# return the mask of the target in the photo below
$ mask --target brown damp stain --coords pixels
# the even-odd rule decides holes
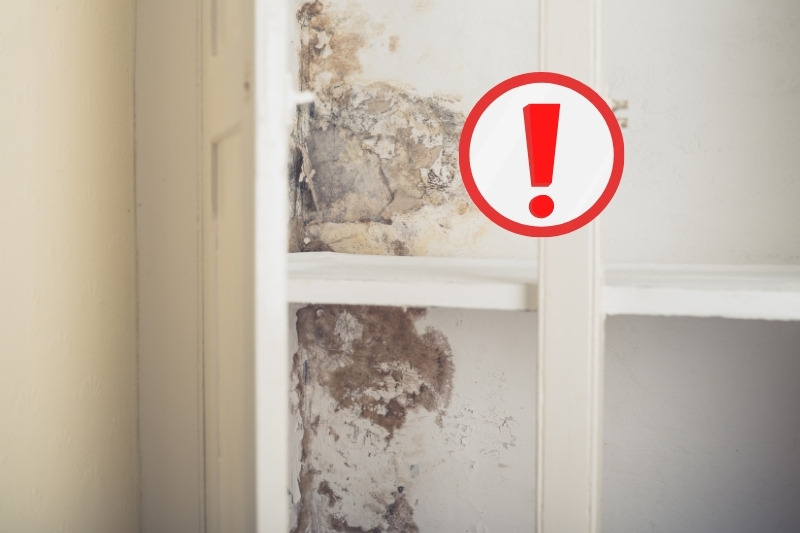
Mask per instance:
[[[331,507],[340,499],[334,492],[330,486],[327,480],[323,480],[318,486],[317,493],[321,495],[326,496],[328,500],[328,506]]]
[[[290,531],[290,533],[307,533],[311,528],[311,523],[313,511],[311,505],[311,495],[310,497],[311,488],[315,478],[315,472],[305,468],[305,457],[303,457],[303,467],[298,478],[298,484],[300,492],[300,500],[297,505],[298,513],[297,523]],[[303,449],[304,453],[308,448],[304,442]]]
[[[433,0],[414,0],[412,6],[415,11],[423,13],[429,11],[433,9]]]
[[[295,147],[290,169],[294,199],[290,251],[356,251],[369,249],[374,252],[408,256],[411,245],[424,237],[396,221],[426,206],[440,206],[455,199],[454,205],[465,205],[466,196],[458,178],[457,161],[458,138],[465,118],[447,107],[452,98],[423,97],[389,83],[360,84],[354,79],[364,70],[357,54],[380,34],[381,28],[355,7],[339,13],[317,1],[304,4],[296,15],[301,27],[300,88],[314,92],[316,104],[300,109],[294,136]],[[312,444],[321,423],[313,404],[313,391],[323,390],[340,412],[375,425],[388,447],[396,431],[404,425],[409,412],[424,409],[441,415],[451,396],[453,373],[452,351],[444,334],[430,327],[420,334],[414,323],[426,313],[420,309],[325,305],[304,307],[297,314],[298,351],[293,356],[293,378],[297,395],[297,412],[302,423],[300,489],[297,524],[292,532],[304,532],[316,529],[361,533],[383,531],[419,531],[413,521],[413,509],[400,489],[390,504],[381,503],[383,528],[366,529],[351,526],[338,510],[341,497],[314,465]],[[328,223],[352,229],[350,237],[323,239],[314,228]],[[400,36],[389,36],[389,50],[396,53]],[[376,238],[374,228],[398,228]],[[432,3],[416,1],[415,9],[428,10]],[[338,442],[338,434],[328,425],[328,433]]]
[[[365,529],[360,527],[352,527],[343,516],[331,515],[328,519],[328,523],[331,531],[343,533],[382,533],[380,528]]]
[[[334,84],[341,82],[350,74],[361,72],[362,68],[357,53],[367,42],[367,36],[362,33],[367,27],[363,26],[357,30],[348,28],[359,28],[355,22],[365,22],[365,15],[361,14],[358,21],[352,20],[346,25],[346,15],[324,10],[323,4],[319,0],[303,4],[298,11],[296,17],[301,27],[300,76],[302,90],[313,89],[310,82],[323,72],[330,73],[331,77],[328,82]]]
[[[329,516],[328,522],[332,531],[348,533],[419,533],[419,529],[413,519],[413,509],[403,494],[397,494],[396,498],[387,508],[383,516],[385,523],[385,528],[377,528],[367,529],[351,526],[344,517],[336,515]]]
[[[432,228],[408,223],[408,215],[428,206],[462,205],[467,197],[458,173],[458,143],[465,116],[447,107],[451,99],[436,96],[424,97],[386,82],[359,84],[353,78],[363,70],[357,54],[380,32],[380,26],[373,23],[356,7],[345,13],[328,9],[319,1],[303,4],[297,15],[301,28],[300,75],[302,88],[315,93],[315,104],[299,111],[294,136],[295,154],[291,166],[293,206],[290,228],[290,251],[332,251],[404,255]],[[390,49],[396,50],[399,36],[393,35],[390,39]],[[331,223],[339,228],[331,238]]]
[[[395,431],[403,425],[408,411],[422,409],[435,413],[445,409],[450,399],[454,369],[452,351],[447,339],[441,331],[428,327],[421,333],[417,331],[416,321],[425,315],[425,309],[367,306],[311,305],[297,311],[297,330],[299,349],[294,358],[295,372],[299,372],[298,387],[323,386],[336,404],[336,409],[349,409],[357,416],[368,420],[386,430],[385,440],[390,442]],[[313,357],[302,358],[313,353]]]
[[[401,486],[379,517],[385,524],[385,528],[368,530],[352,527],[336,508],[341,499],[323,473],[314,468],[310,459],[320,419],[310,399],[323,390],[323,402],[333,401],[334,410],[352,418],[370,421],[382,433],[387,447],[391,442],[396,431],[404,425],[409,412],[423,410],[441,415],[451,400],[454,370],[452,350],[447,339],[442,332],[430,327],[419,333],[415,323],[427,314],[424,309],[408,308],[332,305],[309,305],[298,310],[296,326],[298,349],[293,358],[293,380],[298,399],[297,408],[303,431],[301,442],[301,469],[298,480],[300,491],[297,524],[292,532],[305,533],[324,521],[332,531],[357,532],[374,531],[411,532],[418,531],[413,521],[413,510],[406,500]]]
[[[418,533],[419,530],[413,519],[413,509],[403,494],[398,494],[397,498],[388,508],[384,516],[388,525],[387,531],[391,533]]]
[[[407,256],[411,254],[408,248],[407,244],[399,240],[394,240],[391,244],[391,249],[392,255],[401,256]]]

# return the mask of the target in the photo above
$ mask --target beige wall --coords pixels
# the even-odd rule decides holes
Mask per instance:
[[[0,531],[126,532],[139,530],[134,209],[133,111],[134,0],[51,0],[38,2],[1,2],[0,9],[0,255]]]

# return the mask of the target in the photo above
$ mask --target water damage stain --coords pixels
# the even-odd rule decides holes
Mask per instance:
[[[302,5],[297,16],[301,28],[300,87],[315,94],[315,103],[299,110],[293,138],[295,150],[291,171],[293,202],[290,251],[313,251],[330,250],[339,252],[396,255],[446,253],[440,246],[452,242],[453,225],[461,232],[470,225],[452,223],[453,219],[473,210],[458,174],[458,143],[465,116],[448,107],[446,97],[422,97],[387,81],[363,83],[359,51],[377,40],[383,27],[371,21],[364,12],[352,6],[346,13],[333,10],[316,1]],[[396,52],[399,36],[389,36],[389,49]]]
[[[326,305],[310,305],[297,310],[297,351],[293,357],[293,408],[302,430],[299,484],[300,495],[295,532],[324,531],[418,531],[413,519],[413,509],[406,499],[414,484],[407,467],[396,462],[393,439],[411,414],[429,412],[441,417],[450,401],[454,370],[452,353],[448,340],[440,331],[429,327],[420,332],[416,322],[426,314],[424,310],[381,307]]]

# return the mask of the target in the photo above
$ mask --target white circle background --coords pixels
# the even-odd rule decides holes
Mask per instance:
[[[482,196],[494,209],[507,218],[526,226],[548,227],[574,220],[585,212],[600,198],[610,179],[613,162],[613,142],[608,126],[599,111],[579,93],[563,86],[547,83],[534,83],[514,88],[503,94],[490,104],[477,121],[469,148],[470,165],[474,181]],[[546,187],[533,187],[531,182],[523,108],[531,103],[560,103],[560,109],[552,183]],[[542,219],[533,216],[529,209],[530,200],[541,193],[552,197],[555,206],[552,214]]]

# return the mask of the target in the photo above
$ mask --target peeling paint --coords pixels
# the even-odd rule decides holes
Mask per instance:
[[[454,368],[451,340],[459,338],[458,325],[429,322],[440,311],[374,307],[314,305],[297,310],[297,350],[293,357],[292,400],[294,431],[292,532],[299,533],[330,531],[357,532],[415,532],[419,530],[444,530],[461,520],[461,530],[479,531],[484,517],[516,500],[518,508],[531,509],[531,488],[497,502],[489,495],[474,498],[474,486],[495,485],[516,474],[499,471],[521,457],[532,457],[529,423],[524,423],[526,437],[518,447],[520,410],[513,410],[515,419],[499,400],[505,380],[502,373],[476,372],[473,363],[460,363],[461,397],[453,400]],[[458,173],[458,141],[465,117],[455,104],[459,95],[421,94],[404,82],[370,78],[360,59],[361,51],[382,52],[386,57],[401,58],[415,45],[409,35],[395,26],[390,32],[356,3],[306,2],[297,13],[300,30],[300,87],[315,95],[315,103],[299,109],[293,137],[293,156],[290,170],[292,210],[290,252],[330,250],[347,253],[406,255],[468,255],[490,226],[467,198]],[[459,516],[435,518],[438,510],[453,503],[460,506]],[[421,15],[434,9],[431,0],[414,0],[413,11]],[[519,522],[531,523],[529,515],[517,512]],[[495,320],[487,316],[476,328]]]
[[[297,311],[298,350],[293,357],[294,408],[302,426],[300,488],[296,532],[323,531],[417,531],[413,521],[413,510],[406,500],[412,478],[419,474],[419,468],[385,461],[396,431],[402,428],[409,413],[423,411],[441,416],[450,401],[454,369],[450,345],[442,332],[429,327],[419,332],[415,323],[426,314],[424,310],[361,306],[311,305]],[[373,457],[374,464],[383,467],[384,479],[370,479],[370,490],[358,494],[349,478],[315,452],[313,443],[331,439],[335,444],[341,437],[349,442],[335,447],[343,458],[346,450]],[[341,465],[355,477],[361,465],[345,460]]]
[[[371,21],[365,13],[353,7],[346,13],[334,11],[317,1],[302,5],[297,17],[301,28],[300,87],[315,94],[315,103],[299,111],[294,137],[295,154],[292,176],[293,205],[290,251],[332,250],[336,252],[402,255],[441,254],[468,248],[483,231],[479,214],[469,201],[458,173],[458,142],[465,117],[447,106],[453,100],[443,95],[421,96],[406,88],[387,82],[364,83],[360,76],[362,68],[358,55],[359,50],[379,40],[383,27]],[[388,49],[397,51],[399,36],[391,35]]]
[[[389,51],[393,53],[397,51],[398,44],[399,42],[399,36],[397,35],[392,35],[389,39]]]
[[[535,420],[530,416],[535,396],[535,363],[529,347],[537,345],[529,314],[435,309],[426,310],[351,306],[311,305],[293,306],[294,330],[293,338],[291,461],[292,524],[296,533],[323,531],[391,531],[389,519],[396,516],[395,528],[412,509],[411,519],[403,527],[412,532],[410,522],[423,531],[475,531],[478,524],[490,525],[493,531],[530,530],[533,525]],[[478,330],[492,339],[490,346],[473,337]]]

